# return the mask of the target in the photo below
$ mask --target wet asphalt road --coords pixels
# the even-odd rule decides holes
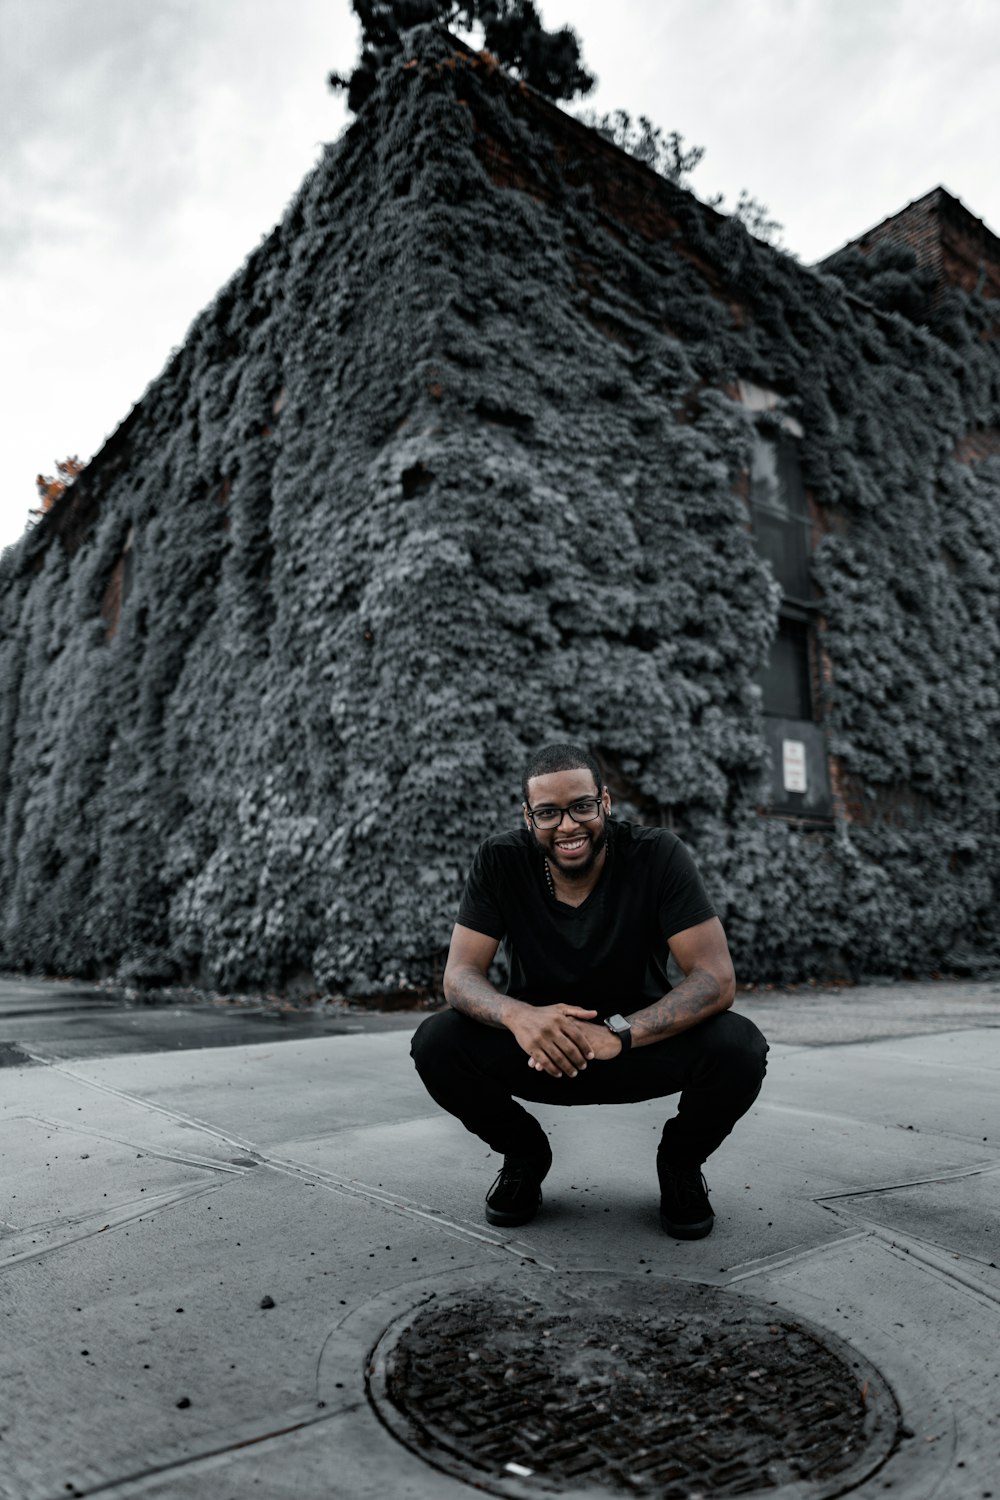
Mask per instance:
[[[0,1066],[20,1066],[34,1057],[62,1060],[221,1047],[411,1028],[416,1018],[410,1012],[373,1013],[330,1002],[319,1008],[287,1008],[274,1004],[216,999],[147,1003],[133,994],[65,981],[0,978]]]
[[[297,1006],[264,997],[232,997],[156,992],[148,996],[65,980],[32,979],[0,975],[0,1067],[22,1065],[33,1058],[63,1060],[270,1043],[365,1033],[413,1029],[426,1012],[404,1010],[377,1012],[340,1001]],[[757,1022],[770,1041],[799,1046],[829,1046],[1000,1025],[1000,974],[979,981],[884,982],[830,989],[758,990],[739,993],[735,1008]]]

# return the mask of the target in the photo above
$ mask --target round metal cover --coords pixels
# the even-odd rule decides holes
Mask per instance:
[[[542,1493],[655,1495],[660,1500],[710,1500],[761,1494],[825,1500],[849,1491],[881,1465],[894,1445],[900,1421],[895,1401],[878,1372],[842,1341],[764,1306],[709,1288],[677,1283],[593,1280],[586,1290],[561,1278],[522,1289],[490,1285],[431,1299],[392,1324],[376,1347],[367,1372],[369,1393],[378,1414],[397,1437],[434,1465],[488,1492],[519,1496]]]

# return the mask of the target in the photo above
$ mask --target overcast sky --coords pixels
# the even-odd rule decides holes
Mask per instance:
[[[183,340],[192,320],[282,214],[323,143],[338,136],[348,117],[341,97],[327,91],[329,69],[349,70],[358,49],[358,27],[348,0],[0,0],[0,328],[3,334],[0,547],[18,538],[35,499],[34,476],[71,453],[92,457]],[[707,149],[692,184],[703,197],[722,190],[732,202],[745,186],[784,226],[784,245],[810,263],[941,182],[999,233],[1000,6],[996,0],[590,0],[539,0],[546,26],[574,25],[599,88],[572,108],[629,109]]]

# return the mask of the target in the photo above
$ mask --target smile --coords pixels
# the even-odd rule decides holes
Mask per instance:
[[[585,835],[568,841],[556,841],[556,847],[562,852],[574,852],[578,851],[588,844],[589,840]]]

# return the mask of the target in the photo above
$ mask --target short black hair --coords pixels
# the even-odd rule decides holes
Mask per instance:
[[[576,744],[561,742],[542,746],[533,751],[526,762],[522,778],[522,791],[524,803],[528,806],[528,784],[531,779],[556,772],[574,769],[587,769],[592,773],[598,795],[602,792],[603,780],[600,768],[594,755],[584,747]]]

